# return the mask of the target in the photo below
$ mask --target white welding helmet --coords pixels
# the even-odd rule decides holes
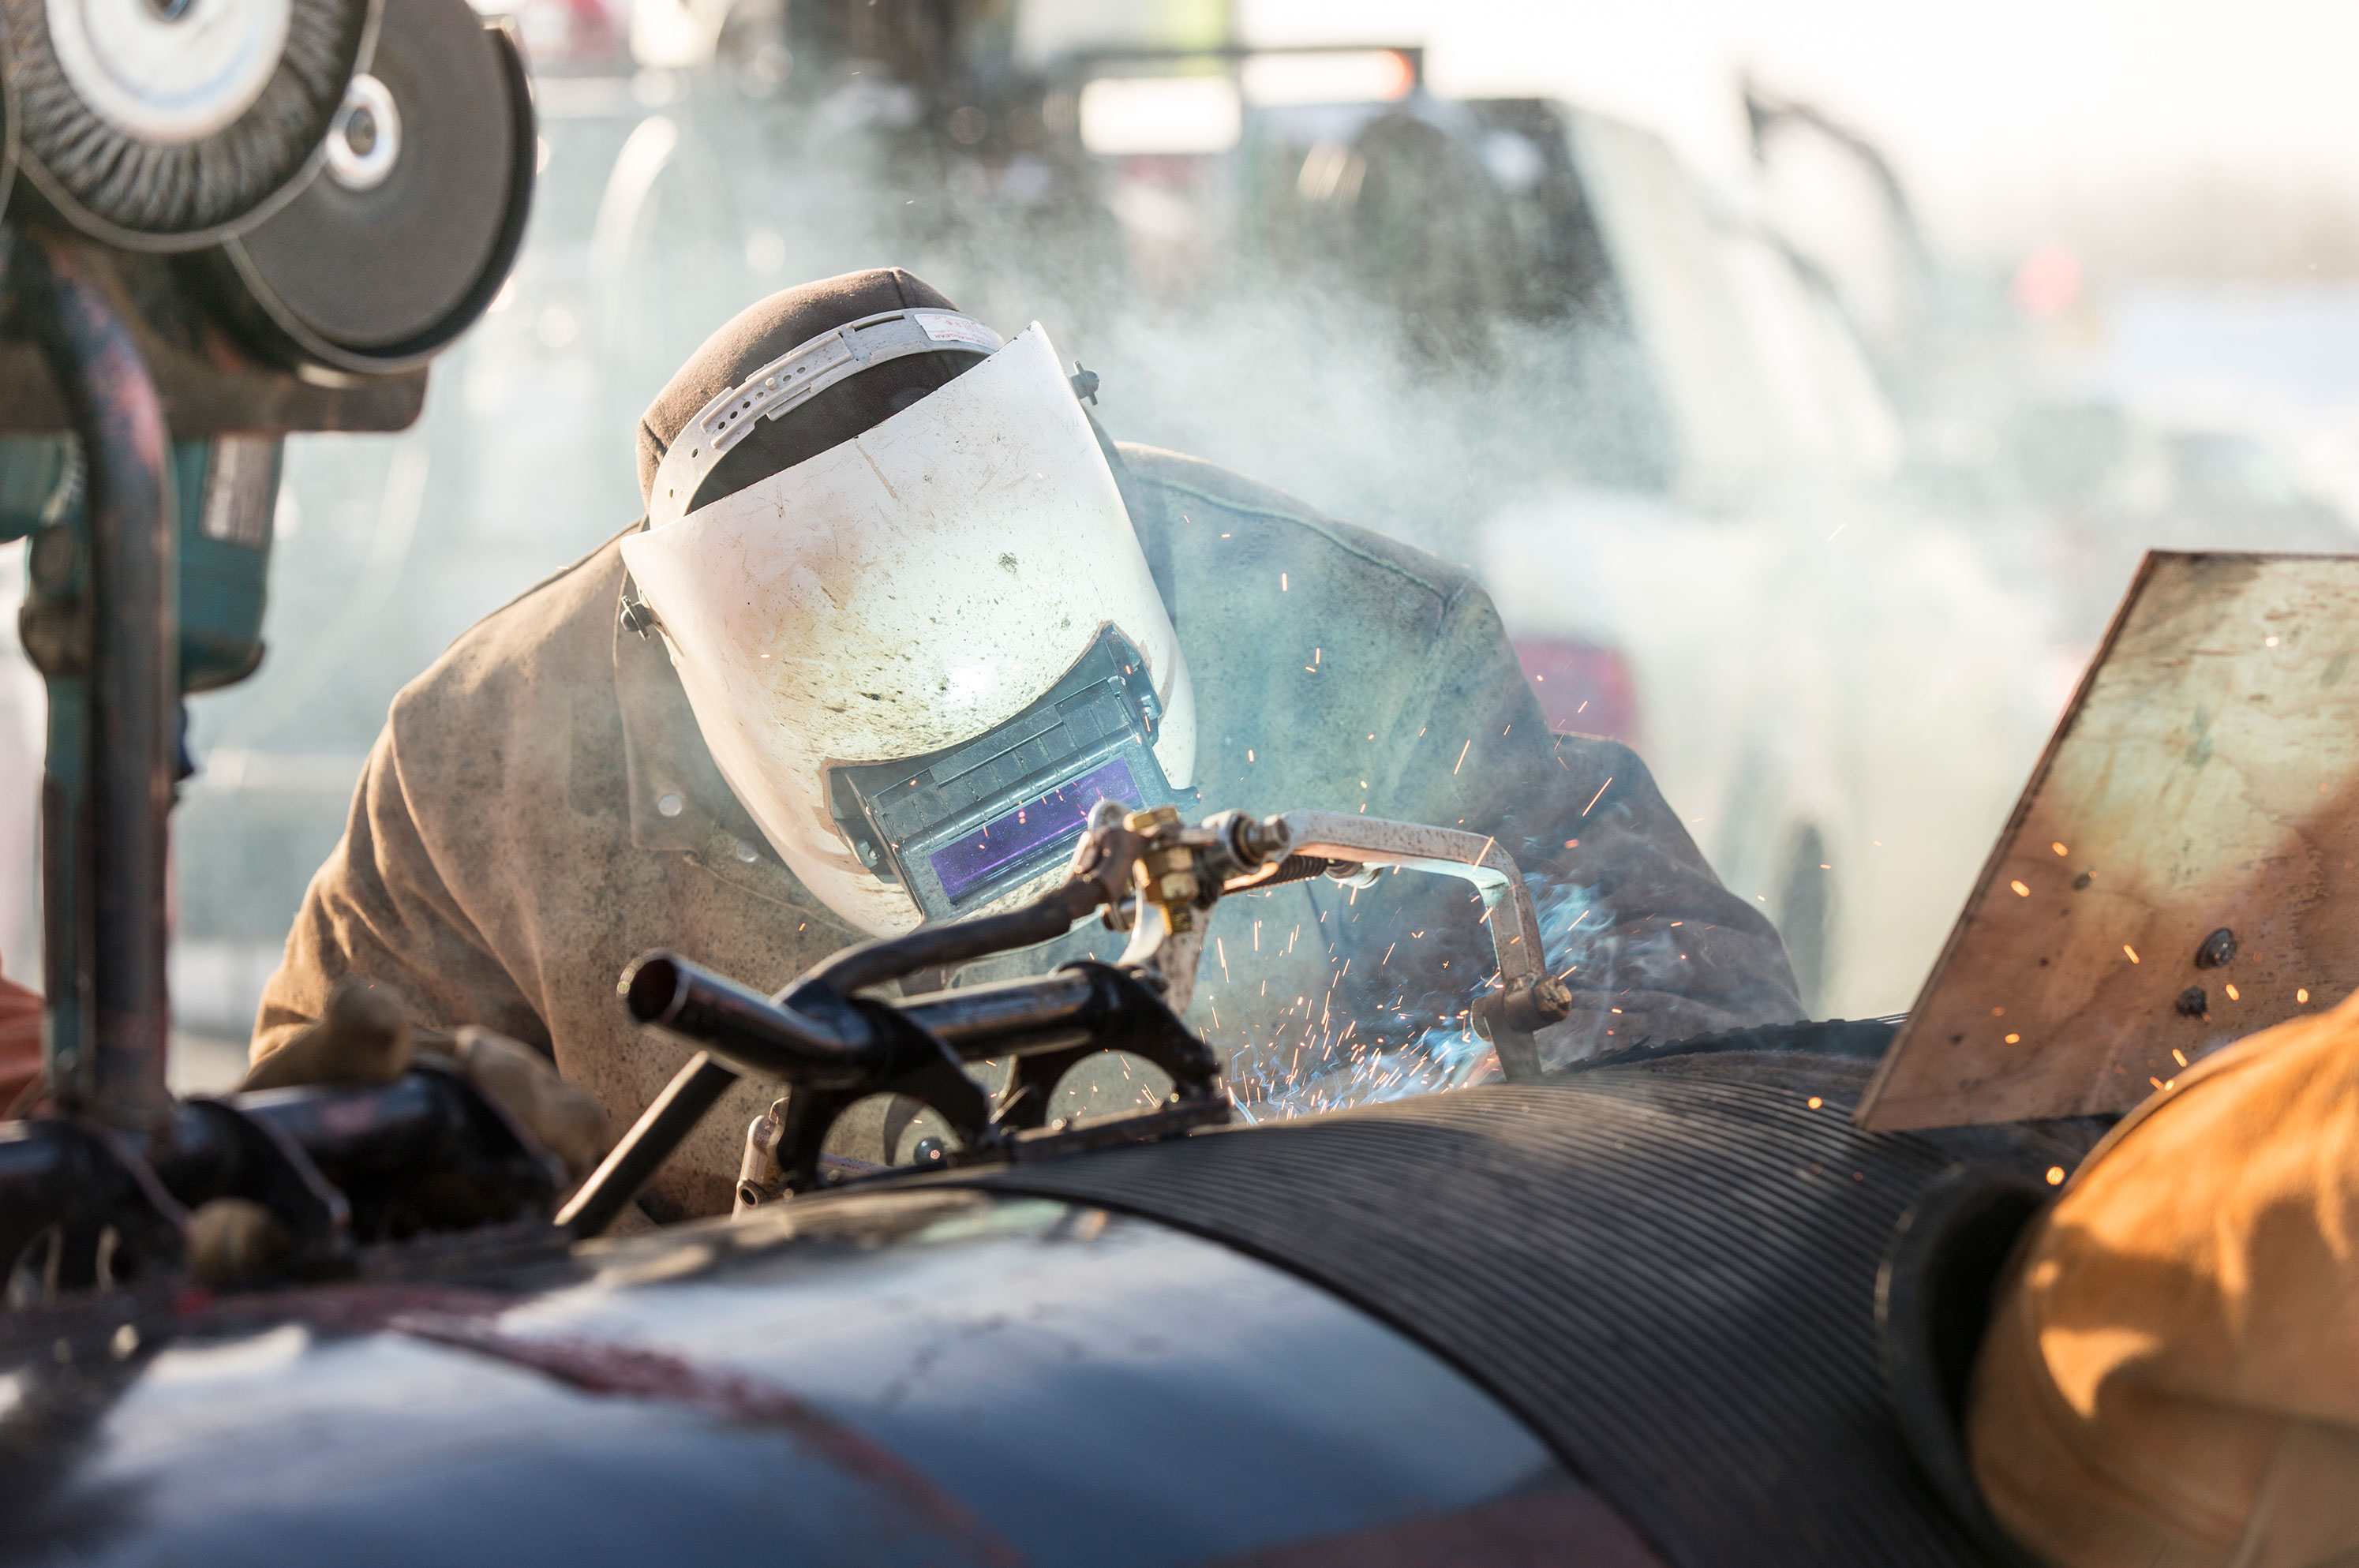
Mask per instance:
[[[1012,904],[1056,880],[1092,805],[1103,797],[1138,809],[1187,798],[1195,768],[1194,700],[1174,632],[1103,455],[1045,332],[1037,323],[1008,343],[956,312],[912,310],[869,317],[804,343],[712,399],[671,443],[650,485],[648,527],[623,541],[625,561],[663,635],[703,735],[725,779],[787,865],[832,910],[877,935]],[[682,515],[704,477],[755,422],[789,410],[818,391],[893,355],[967,346],[982,362],[853,439]]]

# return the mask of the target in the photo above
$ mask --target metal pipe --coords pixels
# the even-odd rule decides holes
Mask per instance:
[[[922,927],[902,936],[869,942],[840,952],[809,972],[807,978],[843,996],[926,967],[944,966],[1059,938],[1107,900],[1105,891],[1094,881],[1073,879],[1018,908],[995,916],[984,916]]]
[[[231,1096],[227,1103],[291,1138],[332,1182],[342,1185],[358,1178],[447,1164],[466,1149],[473,1134],[467,1091],[447,1074],[415,1072],[384,1086],[305,1086]],[[237,1189],[239,1152],[221,1136],[218,1122],[191,1105],[180,1104],[161,1131],[123,1135],[122,1148],[147,1160],[172,1197],[190,1207]],[[46,1131],[56,1122],[0,1123],[0,1215],[35,1212],[60,1179],[71,1145]]]
[[[737,1082],[740,1074],[701,1051],[681,1069],[557,1215],[555,1223],[583,1240],[603,1234],[720,1097]]]
[[[1067,971],[1043,976],[1013,980],[917,996],[897,1004],[897,1011],[944,1041],[967,1061],[1032,1054],[1082,1044],[1107,1010],[1099,988],[1086,971]]]
[[[823,1021],[675,955],[658,951],[640,958],[625,973],[618,989],[633,1019],[718,1054],[740,1068],[816,1087],[849,1087],[883,1067],[890,1045],[859,1013],[837,1001],[841,1019]]]
[[[449,1074],[415,1070],[383,1086],[306,1086],[255,1092],[228,1097],[228,1103],[273,1127],[301,1148],[329,1181],[340,1186],[361,1179],[450,1165],[473,1145],[476,1138],[469,1091]],[[175,1119],[171,1145],[151,1156],[166,1183],[177,1192],[190,1180],[191,1124],[204,1121],[184,1109]]]
[[[169,1014],[165,972],[167,824],[177,758],[176,539],[162,400],[89,255],[63,238],[43,233],[17,254],[42,352],[71,412],[87,471],[88,609],[86,794],[77,801],[51,800],[45,831],[72,837],[44,857],[50,868],[87,877],[83,888],[49,887],[46,940],[64,947],[48,967],[73,989],[54,1002],[69,1013],[69,1028],[50,1030],[49,1082],[62,1108],[124,1129],[160,1130],[172,1115],[165,1072]]]

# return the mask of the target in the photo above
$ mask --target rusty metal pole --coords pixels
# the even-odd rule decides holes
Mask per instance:
[[[86,747],[78,780],[53,757],[45,800],[45,944],[64,944],[45,964],[52,990],[48,1069],[60,1108],[121,1127],[160,1129],[172,1105],[165,1074],[169,1014],[166,980],[168,822],[178,757],[177,535],[162,401],[103,275],[74,241],[35,232],[16,245],[20,298],[74,421],[87,476],[82,678]],[[76,994],[55,995],[61,981]]]

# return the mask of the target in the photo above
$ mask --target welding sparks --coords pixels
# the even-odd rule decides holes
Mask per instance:
[[[2123,950],[2130,962],[2135,964],[2140,963],[2139,955],[2136,952],[2129,944],[2124,943]]]
[[[2009,886],[2017,896],[2026,898],[2029,896],[2030,890],[2025,883],[2019,880],[2010,882]]]
[[[2240,1000],[2241,996],[2237,987],[2233,984],[2227,984],[2223,988],[2230,1000]]]
[[[1229,980],[1230,976],[1225,956],[1224,943],[1220,938],[1216,937],[1216,950],[1223,971],[1224,982]]]
[[[2046,1180],[2049,1185],[2060,1185],[2064,1181],[2066,1173],[2061,1167],[2050,1167],[2046,1173]]]
[[[1453,768],[1453,776],[1456,776],[1462,768],[1463,762],[1468,752],[1471,748],[1471,736],[1462,747],[1457,763]]]
[[[2055,854],[2060,857],[2069,855],[2068,847],[2060,842],[2055,842],[2050,845]]]
[[[1582,813],[1583,820],[1592,811],[1614,779],[1609,776]]]

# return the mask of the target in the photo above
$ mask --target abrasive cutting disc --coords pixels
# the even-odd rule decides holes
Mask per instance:
[[[364,52],[374,18],[374,0],[0,0],[0,43],[5,43],[7,93],[17,122],[21,171],[40,200],[74,226],[107,243],[145,250],[184,250],[210,245],[259,219],[289,195],[325,132]]]
[[[246,299],[231,307],[246,336],[276,357],[303,359],[350,371],[386,371],[421,362],[473,322],[500,288],[520,242],[533,180],[536,136],[521,59],[505,29],[484,26],[465,0],[385,0],[381,28],[367,72],[356,78],[326,137],[323,168],[299,196],[222,250]]]

